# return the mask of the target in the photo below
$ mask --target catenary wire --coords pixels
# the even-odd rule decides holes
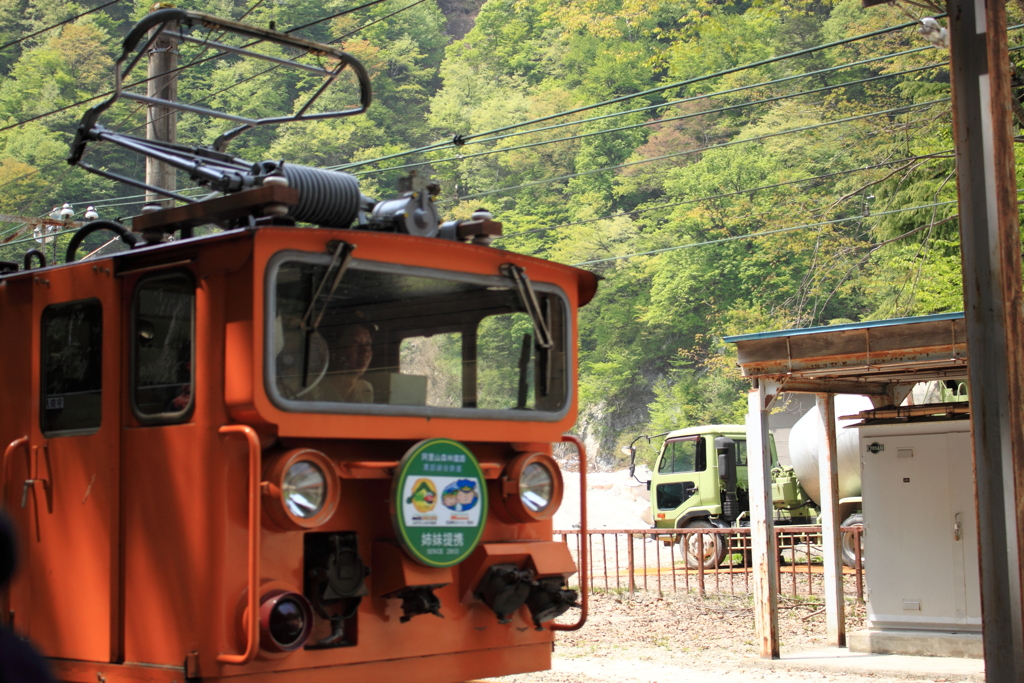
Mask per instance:
[[[878,75],[862,79],[772,97],[760,100],[746,102],[718,108],[689,113],[677,116],[650,120],[635,124],[596,131],[592,131],[554,139],[538,141],[510,147],[498,148],[475,153],[372,170],[354,173],[356,176],[441,163],[448,163],[473,158],[564,142],[656,125],[755,106],[842,88],[945,66],[948,62],[941,62],[893,73]]]
[[[949,96],[926,102],[901,106],[890,109],[873,112],[791,129],[784,130],[753,137],[730,140],[725,142],[645,159],[638,160],[525,183],[519,185],[460,196],[453,199],[437,202],[441,204],[499,194],[560,181],[667,159],[680,157],[749,142],[756,142],[785,135],[803,132],[877,116],[904,112],[950,101]]]
[[[697,80],[703,80],[707,78],[711,78],[720,75],[724,73],[728,73],[739,70],[745,68],[750,68],[774,61],[776,61],[800,54],[803,54],[807,52],[825,48],[826,47],[832,46],[845,43],[879,34],[888,32],[909,26],[914,24],[906,24],[895,27],[892,27],[878,31],[847,39],[833,43],[827,44],[822,46],[818,46],[794,53],[792,53],[768,60],[766,60],[752,64],[746,65],[742,67],[737,67],[733,69],[702,77],[689,82],[693,82]],[[862,62],[857,62],[847,65],[843,65],[835,67],[831,67],[830,69],[820,70],[820,72],[823,72],[856,65],[860,63],[865,63],[885,58],[886,57],[880,57],[878,58],[874,58],[867,60],[862,60]],[[781,79],[777,79],[777,81],[789,80],[794,78],[805,77],[819,72],[811,72],[807,74],[801,74],[788,77]],[[347,11],[340,14],[342,14],[366,7],[375,4],[384,0],[375,0],[375,1]],[[645,91],[644,93],[640,93],[633,95],[629,96],[625,96],[622,98],[616,98],[615,102],[632,97],[636,97],[644,94],[648,94],[652,91]],[[687,82],[683,82],[664,86],[655,90],[661,90],[679,86],[680,85],[687,83]],[[895,55],[904,54],[911,52],[914,52],[925,49],[932,49],[925,46],[925,48],[916,48],[912,50],[904,51],[900,53],[894,53]],[[312,22],[309,24],[303,25],[289,30],[289,32],[303,28],[307,27],[312,24],[318,22]],[[317,21],[325,21],[339,15],[332,15],[329,17],[325,17]],[[613,101],[609,101],[605,103],[599,103],[595,105],[591,105],[589,108],[600,106],[611,102]],[[60,110],[56,110],[51,113],[56,113],[60,111],[64,110],[71,107],[65,107]],[[522,134],[532,132],[537,132],[534,130],[529,131],[524,131],[521,133],[516,134]],[[48,115],[44,114],[39,117],[35,117],[29,120],[33,120],[36,118],[41,118]],[[525,122],[522,124],[515,124],[518,126],[526,125],[531,122]],[[665,105],[652,105],[652,107],[667,106]],[[479,195],[467,195],[466,198],[468,198]],[[412,5],[418,4],[424,0],[418,0],[417,2]],[[744,88],[749,87],[756,87],[757,83],[753,86],[744,86]],[[83,102],[78,104],[86,103],[92,100],[87,100]],[[716,93],[713,93],[709,95],[701,96],[702,97],[710,96]],[[5,130],[10,127],[0,129],[1,130]],[[139,81],[140,84],[145,81]],[[21,123],[29,122],[27,120]],[[579,122],[570,122],[573,123],[581,123]],[[15,126],[21,124],[14,124]],[[1013,28],[1019,28],[1017,27],[1010,27]],[[396,13],[387,16],[391,16]],[[363,162],[368,164],[369,162]],[[93,99],[98,99],[96,98],[90,98]],[[78,106],[76,105],[70,105],[73,106]],[[184,65],[187,67],[188,65]]]
[[[584,124],[677,105],[773,85],[797,79],[813,77],[840,70],[864,65],[874,62],[928,50],[934,50],[935,46],[930,45],[889,54],[771,80],[693,96],[677,100],[584,119],[577,120],[495,136],[466,141],[465,144],[477,144],[502,140],[513,137]],[[683,116],[656,120],[619,128],[608,129],[515,147],[493,150],[483,153],[464,155],[437,160],[428,159],[421,162],[369,170],[354,173],[358,175],[395,170],[426,165],[528,147],[640,127],[679,119]],[[888,77],[903,75],[916,71],[948,65],[948,61],[899,72],[895,72],[817,89],[750,103],[757,104],[838,87],[857,84]],[[413,153],[418,149],[386,157],[331,166],[328,170],[342,170],[346,171],[379,161]],[[727,110],[723,108],[686,115],[693,116]],[[1009,53],[1024,49],[1024,45],[1009,47]],[[1006,29],[1013,30],[1024,28],[1024,24],[1017,24]],[[747,106],[740,104],[733,107]]]
[[[819,51],[918,25],[919,21],[902,24],[815,46],[704,75],[615,98],[523,122],[517,123],[470,135],[457,137],[462,145],[471,140],[539,123],[646,96],[689,85]],[[363,164],[374,163],[413,154],[454,146],[458,146],[453,139],[418,148],[359,162]]]
[[[614,214],[538,228],[529,229],[501,235],[494,238],[495,240],[548,231],[642,213],[671,208],[739,195],[748,194],[765,190],[806,183],[885,167],[925,159],[935,159],[950,158],[951,149],[935,153],[904,158],[856,168],[767,185],[686,200],[637,208],[632,210],[625,210]]]
[[[712,245],[740,240],[773,235],[788,232],[835,224],[855,220],[864,220],[865,216],[858,216],[849,217],[765,231],[673,246],[642,252],[585,261],[571,264],[576,267],[632,258],[638,256],[651,255],[689,248]],[[869,217],[889,215],[930,208],[956,204],[958,200],[949,200],[951,201],[940,202],[873,213]]]
[[[906,111],[948,101],[948,97],[928,102],[903,106],[887,110],[873,112],[784,131],[780,131],[750,138],[739,139],[652,158],[635,161],[537,181],[507,188],[503,188],[470,195],[462,195],[456,200],[464,200],[572,178],[670,158],[693,154],[747,142],[754,142],[793,133],[801,132],[876,116]],[[716,198],[810,181],[821,178],[850,173],[921,158],[927,158],[949,153],[949,149],[928,155],[923,155],[877,165],[815,177],[771,185],[760,188],[752,188],[710,197]],[[549,230],[564,226],[552,226],[528,231],[536,232]],[[673,206],[704,200],[698,199],[666,205]],[[520,234],[527,234],[527,230],[504,236],[509,237]],[[625,212],[625,214],[637,213],[635,210]],[[653,210],[660,207],[651,207],[643,210]],[[439,205],[453,200],[438,202]],[[139,202],[123,202],[129,204]]]
[[[93,8],[55,24],[23,36],[13,41],[0,45],[0,51],[46,32],[64,25],[90,14],[112,5],[117,4],[121,0],[111,0],[111,1],[97,7]]]
[[[702,94],[658,104],[582,119],[558,123],[553,125],[468,141],[466,144],[479,144],[507,139],[514,137],[585,124],[652,110],[664,108],[758,88],[765,87],[801,78],[806,78],[887,59],[927,50],[936,49],[932,46],[926,46],[835,66],[815,71],[796,74],[772,80]],[[348,170],[375,162],[376,159],[337,165],[329,168],[333,170]],[[403,167],[385,167],[373,170],[388,171]],[[425,160],[422,164],[434,163],[432,160]]]
[[[371,1],[359,6],[342,11],[307,23],[302,25],[291,28],[286,33],[296,32],[338,17],[385,2],[387,0],[371,0]]]

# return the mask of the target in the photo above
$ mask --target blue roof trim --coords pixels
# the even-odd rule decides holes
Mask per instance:
[[[910,317],[827,326],[748,334],[723,337],[723,341],[730,343],[761,339],[786,337],[813,334],[823,332],[845,331],[929,322],[961,319],[965,316],[962,311],[954,313],[938,314],[926,316]]]

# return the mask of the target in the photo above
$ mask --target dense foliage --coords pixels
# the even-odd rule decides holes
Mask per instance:
[[[301,36],[338,43],[366,64],[374,80],[375,104],[367,116],[255,131],[238,139],[231,151],[247,159],[279,158],[317,166],[353,165],[369,195],[386,196],[410,166],[428,172],[442,184],[441,208],[446,217],[464,217],[483,204],[506,225],[499,247],[594,269],[605,278],[596,299],[580,314],[582,426],[609,462],[620,445],[637,434],[701,423],[742,421],[746,395],[723,335],[958,310],[962,309],[946,50],[932,48],[912,26],[882,33],[917,17],[898,5],[861,9],[859,0],[486,0],[470,32],[453,40],[451,23],[476,9],[475,5],[389,0],[302,29]],[[94,204],[107,218],[139,210],[135,191],[68,167],[62,161],[85,101],[107,91],[119,38],[149,8],[124,1],[0,51],[0,213],[42,215],[57,203]],[[316,84],[294,72],[257,70],[234,59],[202,61],[181,74],[181,99],[250,114],[288,113]],[[184,1],[181,6],[284,28],[305,24],[352,6],[339,0]],[[96,6],[68,0],[0,0],[0,45]],[[209,143],[225,128],[189,113],[180,117],[179,134],[186,142]],[[90,154],[91,164],[138,175],[141,161],[127,153],[98,146]],[[105,119],[120,130],[141,129],[146,112],[132,103],[118,103]],[[352,90],[342,85],[323,106],[352,105]],[[400,152],[450,140],[463,135],[467,142],[395,157]],[[182,63],[202,59],[204,46],[182,46]],[[1021,30],[1011,30],[1011,46],[1022,39]]]

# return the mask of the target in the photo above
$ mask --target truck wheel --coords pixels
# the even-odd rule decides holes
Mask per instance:
[[[843,564],[849,567],[856,567],[857,540],[854,533],[850,532],[841,532],[841,555]],[[841,523],[841,527],[861,527],[863,530],[863,515],[860,513],[854,513]],[[864,534],[862,529],[860,541],[861,566],[864,567],[865,557],[864,559],[863,548]]]
[[[686,543],[685,553],[687,567],[693,569],[698,568],[699,564],[703,564],[704,569],[713,569],[719,566],[724,559],[728,543],[726,538],[721,534],[702,534],[692,533],[680,536],[680,552],[684,552],[681,544]],[[718,528],[709,521],[702,519],[689,521],[683,528],[692,529],[709,529]],[[701,557],[697,538],[701,538],[703,556]]]

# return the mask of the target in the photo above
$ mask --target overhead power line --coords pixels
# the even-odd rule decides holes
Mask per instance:
[[[595,218],[587,219],[538,228],[523,230],[498,236],[493,239],[504,239],[521,235],[543,232],[626,216],[687,205],[744,194],[751,194],[756,192],[832,178],[925,159],[951,158],[952,149],[925,155],[914,156],[846,170],[789,181],[782,182],[680,201],[637,208]]]
[[[508,125],[472,135],[456,136],[455,140],[442,142],[361,162],[346,168],[383,161],[408,155],[464,144],[475,139],[547,121],[638,98],[661,93],[673,89],[717,78],[746,70],[763,66],[796,57],[908,28],[920,24],[914,21],[807,48],[762,60],[642,91],[626,95],[519,123]]]
[[[843,218],[753,233],[678,245],[618,256],[592,260],[571,264],[576,267],[632,258],[638,256],[651,255],[684,249],[718,244],[740,240],[773,235],[788,232],[818,227],[856,220],[864,220],[865,216],[854,216]],[[950,201],[931,203],[924,205],[873,213],[869,217],[889,215],[956,204],[958,200],[950,200]]]
[[[753,106],[875,81],[914,73],[949,65],[947,60],[896,72],[886,73],[848,82],[825,86],[743,103],[676,116],[650,120],[634,124],[534,142],[516,146],[497,148],[481,152],[438,159],[430,159],[413,163],[355,172],[357,176],[456,161],[496,154],[623,131]],[[526,134],[539,132],[606,119],[682,103],[686,103],[753,88],[767,86],[794,79],[808,77],[830,71],[860,65],[869,62],[933,48],[929,46],[811,72],[692,97],[659,105],[655,105],[578,121],[569,122],[478,140],[474,143],[497,141]],[[359,163],[325,167],[329,170],[350,170]],[[1024,49],[1022,45],[1009,48],[1010,53]],[[1023,24],[1010,28],[1024,28]]]
[[[478,157],[509,152],[551,144],[588,138],[593,136],[602,135],[651,126],[760,105],[866,83],[888,78],[896,77],[943,66],[949,62],[940,62],[888,74],[883,74],[861,79],[773,97],[670,117],[650,120],[630,125],[577,134],[560,138],[538,141],[511,147],[497,148],[475,153],[372,170],[354,173],[358,176],[434,164],[455,162]]]
[[[371,0],[371,1],[359,6],[341,11],[336,13],[287,30],[285,33],[290,33],[302,30],[310,27],[341,16],[385,2],[387,0]]]
[[[950,101],[949,96],[922,103],[901,106],[886,110],[878,111],[771,133],[753,137],[730,140],[725,142],[640,160],[529,182],[514,186],[459,196],[452,200],[442,200],[438,204],[483,197],[570,179],[615,170],[672,158],[676,158],[745,143],[756,142],[776,137],[808,131],[883,115],[902,113],[912,110]]]
[[[21,37],[16,40],[0,45],[0,51],[51,30],[69,23],[87,15],[98,11],[121,1],[119,0],[111,0],[111,1],[92,9],[86,11],[45,28],[39,30]]]
[[[465,144],[480,144],[514,137],[585,124],[657,109],[661,109],[752,89],[770,86],[797,79],[811,77],[922,51],[935,49],[933,46],[925,46],[813,71],[796,74],[780,78],[697,95],[671,101],[603,115],[558,123],[548,126],[513,132],[503,135],[475,139]],[[349,170],[390,157],[336,165],[328,168],[332,170]],[[389,171],[407,166],[397,167],[383,167],[374,171]],[[426,160],[420,164],[434,163],[434,160]],[[415,151],[403,152],[400,156],[414,153]]]
[[[369,27],[393,17],[418,5],[426,1],[424,0],[416,0],[408,5],[367,23],[352,31],[328,42],[331,44],[339,42]]]

